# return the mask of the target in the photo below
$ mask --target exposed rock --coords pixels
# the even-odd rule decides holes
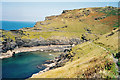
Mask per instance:
[[[8,50],[12,50],[16,48],[16,47],[20,48],[21,47],[28,47],[41,46],[57,45],[67,45],[71,44],[71,45],[75,43],[76,44],[82,43],[81,42],[81,40],[80,39],[76,39],[62,40],[53,39],[45,40],[40,39],[42,40],[36,39],[30,39],[32,40],[28,39],[22,39],[17,37],[16,36],[15,41],[11,40],[12,39],[7,39],[3,42],[1,43],[4,44],[0,47],[2,47],[2,52],[7,52]]]
[[[71,57],[75,56],[76,53],[72,53],[75,55],[71,55],[69,52],[70,50],[71,52],[71,49],[69,50],[67,54],[66,52],[60,54],[57,58],[56,56],[54,60],[48,60],[45,62],[51,62],[47,64],[43,64],[46,68],[42,71],[39,72],[41,73],[46,72],[46,71],[60,67],[64,66],[64,64],[70,60],[73,61],[73,58]]]
[[[39,23],[42,25],[47,25],[51,23],[47,22],[49,23],[43,22],[45,23],[41,22]]]
[[[114,33],[115,32],[110,32],[112,33],[106,36],[107,37],[112,36]]]
[[[65,27],[60,27],[63,28],[67,28],[69,26],[63,26]]]
[[[106,18],[106,16],[104,16],[100,17],[94,18],[94,20],[100,20]]]
[[[84,41],[88,41],[84,35],[82,34],[81,40],[82,39]]]
[[[63,10],[62,14],[65,13],[69,12],[69,10]]]

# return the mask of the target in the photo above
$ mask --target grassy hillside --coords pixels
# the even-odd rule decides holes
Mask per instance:
[[[71,53],[76,53],[76,54],[73,58],[73,59],[66,63],[65,66],[54,69],[46,72],[42,74],[35,75],[31,78],[94,78],[92,77],[101,78],[116,78],[118,74],[117,71],[118,69],[116,68],[116,64],[114,63],[112,53],[116,54],[117,52],[118,54],[118,30],[113,31],[114,34],[110,36],[109,36],[108,35],[112,34],[111,33],[111,32],[101,36],[99,39],[92,42],[93,41],[89,42],[85,42],[82,44],[77,45],[74,47],[73,47],[71,52],[69,53],[73,54]],[[108,36],[107,38],[106,36],[107,36]]]
[[[104,34],[111,31],[114,27],[118,27],[118,8],[112,7],[99,7],[97,8],[86,8],[71,10],[64,10],[62,14],[61,15],[46,17],[45,21],[36,22],[36,25],[32,28],[24,28],[20,29],[21,31],[16,32],[18,33],[14,33],[14,31],[3,31],[3,35],[5,34],[4,38],[9,38],[13,40],[15,40],[15,37],[20,37],[22,39],[55,39],[61,39],[65,38],[65,37],[69,39],[70,38],[81,38],[83,33],[89,36],[88,38],[93,39],[100,35]]]
[[[50,41],[51,40],[56,40],[52,42],[58,41],[56,44],[60,41],[57,40],[61,40],[61,42],[68,41],[69,45],[71,41],[75,42],[74,41],[70,39],[78,39],[82,42],[85,42],[81,44],[80,44],[75,41],[76,43],[77,45],[72,48],[71,54],[76,53],[76,55],[69,60],[64,66],[45,72],[45,73],[32,76],[32,78],[91,78],[95,77],[100,78],[116,78],[118,74],[115,62],[114,62],[112,54],[116,55],[119,51],[118,46],[118,35],[119,29],[118,31],[119,24],[118,20],[119,14],[119,9],[115,7],[107,6],[109,7],[86,8],[70,10],[64,10],[61,15],[52,16],[46,17],[44,21],[42,21],[36,22],[35,26],[31,28],[23,28],[19,30],[6,31],[2,30],[1,29],[2,36],[2,40],[5,46],[2,48],[7,51],[8,50],[13,46],[12,49],[19,45],[19,47],[22,45],[27,46],[23,44],[38,44],[37,41],[41,44],[47,42],[46,40]],[[8,47],[8,43],[9,45],[10,47]]]

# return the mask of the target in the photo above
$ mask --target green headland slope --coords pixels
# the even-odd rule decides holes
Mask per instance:
[[[69,53],[71,55],[75,53],[75,55],[70,58],[69,61],[64,64],[64,66],[50,70],[41,74],[38,73],[38,75],[33,75],[32,78],[91,78],[95,77],[100,78],[117,78],[118,76],[118,70],[116,66],[117,66],[114,60],[114,58],[119,52],[118,44],[119,22],[119,9],[115,7],[107,6],[108,7],[103,7],[85,8],[70,10],[65,10],[59,15],[52,16],[46,17],[44,21],[39,21],[31,28],[24,28],[17,30],[6,31],[4,30],[0,30],[1,34],[2,34],[1,39],[2,43],[0,45],[1,48],[0,52],[7,52],[8,50],[12,50],[16,48],[17,47],[30,47],[48,45],[66,45],[71,44],[69,45],[75,44],[75,45]]]

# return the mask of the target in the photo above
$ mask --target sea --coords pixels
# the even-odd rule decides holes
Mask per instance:
[[[11,79],[11,80],[16,78],[16,80],[19,79],[26,79],[30,77],[34,74],[37,73],[42,70],[46,68],[45,67],[41,65],[44,64],[46,60],[54,59],[54,57],[58,56],[58,53],[48,53],[36,51],[34,52],[22,52],[14,55],[16,56],[8,58],[2,60],[2,65],[1,67],[0,65],[0,70],[2,66],[2,77],[4,79],[8,78],[6,79]],[[2,23],[2,25],[0,27],[1,27],[0,29],[9,30],[17,30],[21,28],[29,27],[33,27],[35,24],[35,22],[29,22],[13,21],[1,21],[0,24]],[[39,65],[39,69],[38,67]]]
[[[22,21],[0,21],[0,29],[7,30],[16,30],[27,27],[35,27],[33,26],[37,23],[35,22],[28,22],[24,21],[26,22]]]
[[[14,55],[16,56],[8,58],[2,60],[2,76],[3,80],[6,78],[8,79],[8,78],[12,80],[12,78],[15,79],[13,78],[20,79],[25,79],[30,78],[33,74],[37,73],[42,70],[45,69],[45,68],[46,67],[41,65],[44,64],[46,60],[50,60],[55,58],[54,57],[58,56],[58,53],[49,53],[36,51],[34,52],[22,52]]]

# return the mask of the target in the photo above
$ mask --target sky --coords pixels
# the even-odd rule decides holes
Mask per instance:
[[[35,21],[34,22],[38,21],[42,21],[44,20],[46,16],[57,15],[61,14],[63,10],[79,9],[80,8],[95,7],[99,7],[112,6],[116,7],[118,6],[118,2],[29,2],[31,1],[27,2],[19,2],[12,0],[11,1],[13,2],[10,2],[7,0],[9,2],[7,2],[4,0],[2,0],[2,3],[1,2],[0,4],[2,4],[2,9],[0,12],[1,13],[3,14],[0,14],[2,16],[2,20],[1,18],[0,20],[9,21],[33,21],[31,22]],[[111,0],[113,1],[115,0]]]
[[[119,2],[119,0],[1,0],[1,2]]]

